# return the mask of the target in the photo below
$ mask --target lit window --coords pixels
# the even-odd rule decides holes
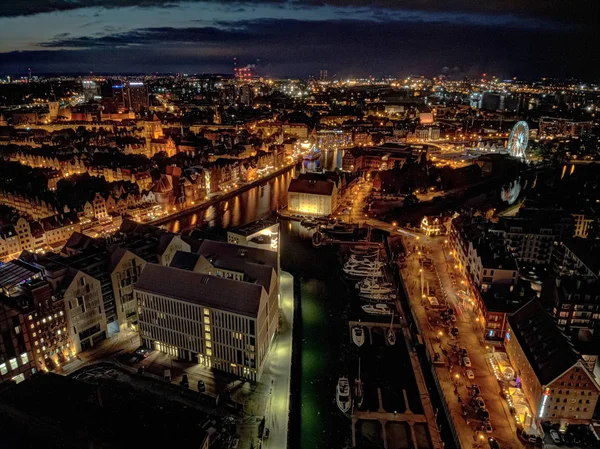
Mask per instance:
[[[33,318],[33,316],[31,315],[29,315],[28,319],[31,321]]]
[[[209,348],[213,347],[212,346],[212,343],[209,341],[206,342],[206,347]]]
[[[4,375],[7,374],[8,370],[7,371],[6,363],[2,363],[1,365],[0,363],[0,375]]]
[[[212,349],[208,349],[207,348],[206,353],[208,356],[212,356]]]
[[[59,335],[61,335],[62,331],[60,330],[58,330],[57,333]]]
[[[206,325],[203,327],[205,328],[205,332],[210,332],[210,326]]]
[[[60,311],[60,316],[63,316],[63,311]]]
[[[32,328],[30,329],[34,329],[35,327],[36,326],[32,323],[30,327]]]
[[[11,370],[13,370],[17,369],[18,366],[17,359],[15,358],[11,359],[10,359],[9,363],[11,368]]]
[[[206,324],[210,324],[210,318],[207,316],[205,316],[204,319],[204,323]]]
[[[20,356],[21,360],[21,364],[27,364],[29,361],[27,353],[24,353]]]
[[[205,339],[210,341],[211,340],[211,336],[210,333],[205,333]]]
[[[208,309],[204,309],[204,315],[207,316],[209,315],[209,311]]]

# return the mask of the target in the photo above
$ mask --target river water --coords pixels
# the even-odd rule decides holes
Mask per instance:
[[[281,229],[281,267],[296,277],[298,287],[294,293],[299,297],[300,312],[299,328],[295,328],[295,338],[300,338],[298,364],[294,369],[299,378],[293,389],[294,403],[301,406],[291,427],[294,431],[290,449],[343,449],[351,446],[351,420],[340,411],[335,402],[335,387],[341,373],[353,379],[357,376],[359,357],[361,361],[361,376],[365,382],[365,398],[364,409],[378,410],[377,389],[381,390],[384,400],[382,406],[388,411],[401,413],[410,408],[413,412],[422,413],[421,406],[405,346],[401,341],[393,347],[386,346],[382,332],[378,329],[373,335],[373,344],[366,344],[360,349],[352,344],[347,323],[349,319],[357,319],[357,308],[361,314],[352,285],[342,278],[340,270],[343,260],[338,249],[329,247],[313,249],[310,238],[314,231],[302,227],[299,222],[283,222]],[[298,171],[293,169],[259,186],[255,187],[230,199],[166,224],[166,228],[175,232],[186,232],[197,226],[228,228],[266,217],[287,204],[287,187]],[[383,447],[380,424],[376,421],[358,421],[358,447]],[[303,164],[301,170],[322,167],[329,171],[341,166],[343,151],[324,151],[320,160]],[[410,439],[405,426],[387,427],[388,436],[407,443]]]
[[[208,227],[228,228],[237,226],[269,216],[273,212],[287,205],[287,189],[291,180],[297,175],[297,169],[292,169],[259,186],[254,187],[227,200],[222,201],[216,204],[167,223],[163,226],[170,231],[186,233],[197,227],[209,226]],[[320,168],[330,171],[341,167],[344,150],[322,151],[322,157],[316,161],[304,161],[301,170],[312,170]]]

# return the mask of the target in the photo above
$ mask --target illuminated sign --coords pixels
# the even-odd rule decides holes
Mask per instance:
[[[142,82],[130,82],[129,85],[132,86],[142,86],[145,84]]]
[[[507,341],[510,341],[511,337],[510,338],[510,333],[508,332],[507,331],[505,336]]]

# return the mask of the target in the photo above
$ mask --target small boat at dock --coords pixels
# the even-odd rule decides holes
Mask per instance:
[[[378,304],[374,304],[364,305],[362,307],[363,311],[369,314],[374,315],[385,316],[392,315],[393,313],[391,309],[385,304],[381,304],[377,303]]]
[[[351,398],[349,382],[347,376],[341,376],[338,381],[336,388],[336,402],[340,410],[344,413],[348,412],[351,406]]]
[[[360,347],[364,344],[365,340],[365,334],[363,329],[362,326],[354,326],[352,329],[352,339],[356,346]]]

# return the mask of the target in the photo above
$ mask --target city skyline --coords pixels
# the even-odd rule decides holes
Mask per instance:
[[[436,75],[445,71],[456,76],[494,73],[504,78],[521,77],[594,77],[597,56],[586,52],[586,43],[598,38],[594,24],[598,6],[585,0],[568,5],[526,2],[517,6],[503,1],[483,6],[472,5],[468,2],[454,2],[451,7],[442,2],[334,1],[263,1],[255,3],[234,1],[224,5],[214,1],[176,2],[130,0],[126,2],[93,2],[39,1],[31,5],[3,5],[0,9],[0,61],[4,74],[25,74],[30,66],[33,73],[120,72],[134,73],[167,72],[202,73],[212,72],[231,73],[235,56],[240,66],[252,65],[260,76],[305,76],[318,74],[320,69],[328,69],[330,76],[400,75],[415,74]]]

